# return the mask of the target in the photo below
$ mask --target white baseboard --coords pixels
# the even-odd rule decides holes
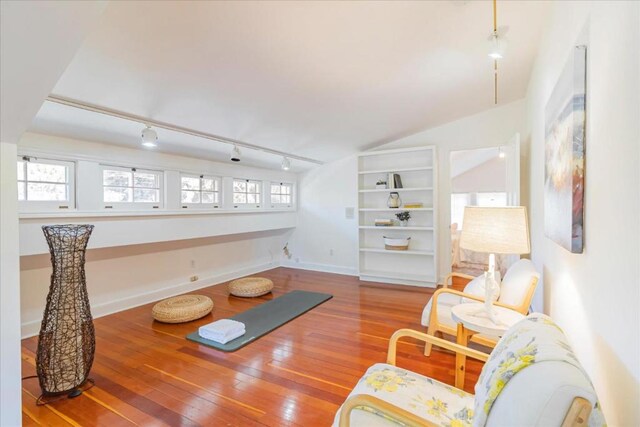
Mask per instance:
[[[297,263],[290,260],[284,260],[279,264],[283,267],[298,269],[315,271],[331,273],[347,275],[354,276],[358,276],[358,272],[356,268],[332,265],[321,264],[307,263]]]
[[[269,262],[236,270],[218,275],[200,279],[194,282],[182,283],[147,292],[129,296],[121,299],[91,306],[91,309],[93,318],[97,318],[146,304],[166,298],[177,295],[218,284],[241,277],[257,273],[278,267],[279,262]],[[42,318],[22,323],[21,328],[22,339],[38,335],[41,326]]]

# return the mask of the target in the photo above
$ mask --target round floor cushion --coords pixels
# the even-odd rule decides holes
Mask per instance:
[[[213,307],[213,302],[209,297],[201,295],[182,295],[166,299],[154,305],[152,311],[152,315],[155,320],[166,323],[180,323],[187,322],[201,318],[210,313]]]
[[[274,286],[273,283],[270,279],[259,277],[248,277],[239,279],[229,282],[228,290],[232,295],[240,297],[256,297],[270,293]]]

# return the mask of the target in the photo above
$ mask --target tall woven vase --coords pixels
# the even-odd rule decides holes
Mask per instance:
[[[39,338],[36,359],[36,369],[43,397],[65,394],[74,397],[80,394],[86,381],[93,362],[95,349],[95,335],[86,286],[85,269],[85,254],[88,241],[94,225],[56,225],[42,227],[50,250],[53,271]]]

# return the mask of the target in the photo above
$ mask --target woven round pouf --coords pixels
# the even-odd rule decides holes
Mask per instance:
[[[248,277],[235,280],[229,283],[228,290],[232,295],[240,297],[256,297],[270,293],[274,286],[272,281],[266,278],[258,277]]]
[[[213,301],[208,297],[200,295],[183,295],[163,300],[155,305],[152,310],[152,315],[155,320],[165,323],[180,323],[187,322],[201,318],[210,313],[213,307]]]

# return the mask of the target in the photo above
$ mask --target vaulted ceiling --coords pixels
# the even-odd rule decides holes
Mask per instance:
[[[133,114],[316,159],[327,161],[493,107],[493,76],[487,38],[492,28],[492,5],[490,1],[357,2],[130,2],[111,2],[53,90],[54,94]],[[499,97],[501,105],[524,97],[547,11],[546,1],[498,1],[498,26],[508,26],[509,50],[499,69]],[[32,123],[31,131],[139,147],[139,130],[121,119],[102,117],[46,102]],[[228,148],[207,140],[159,131],[160,150],[226,161]]]

